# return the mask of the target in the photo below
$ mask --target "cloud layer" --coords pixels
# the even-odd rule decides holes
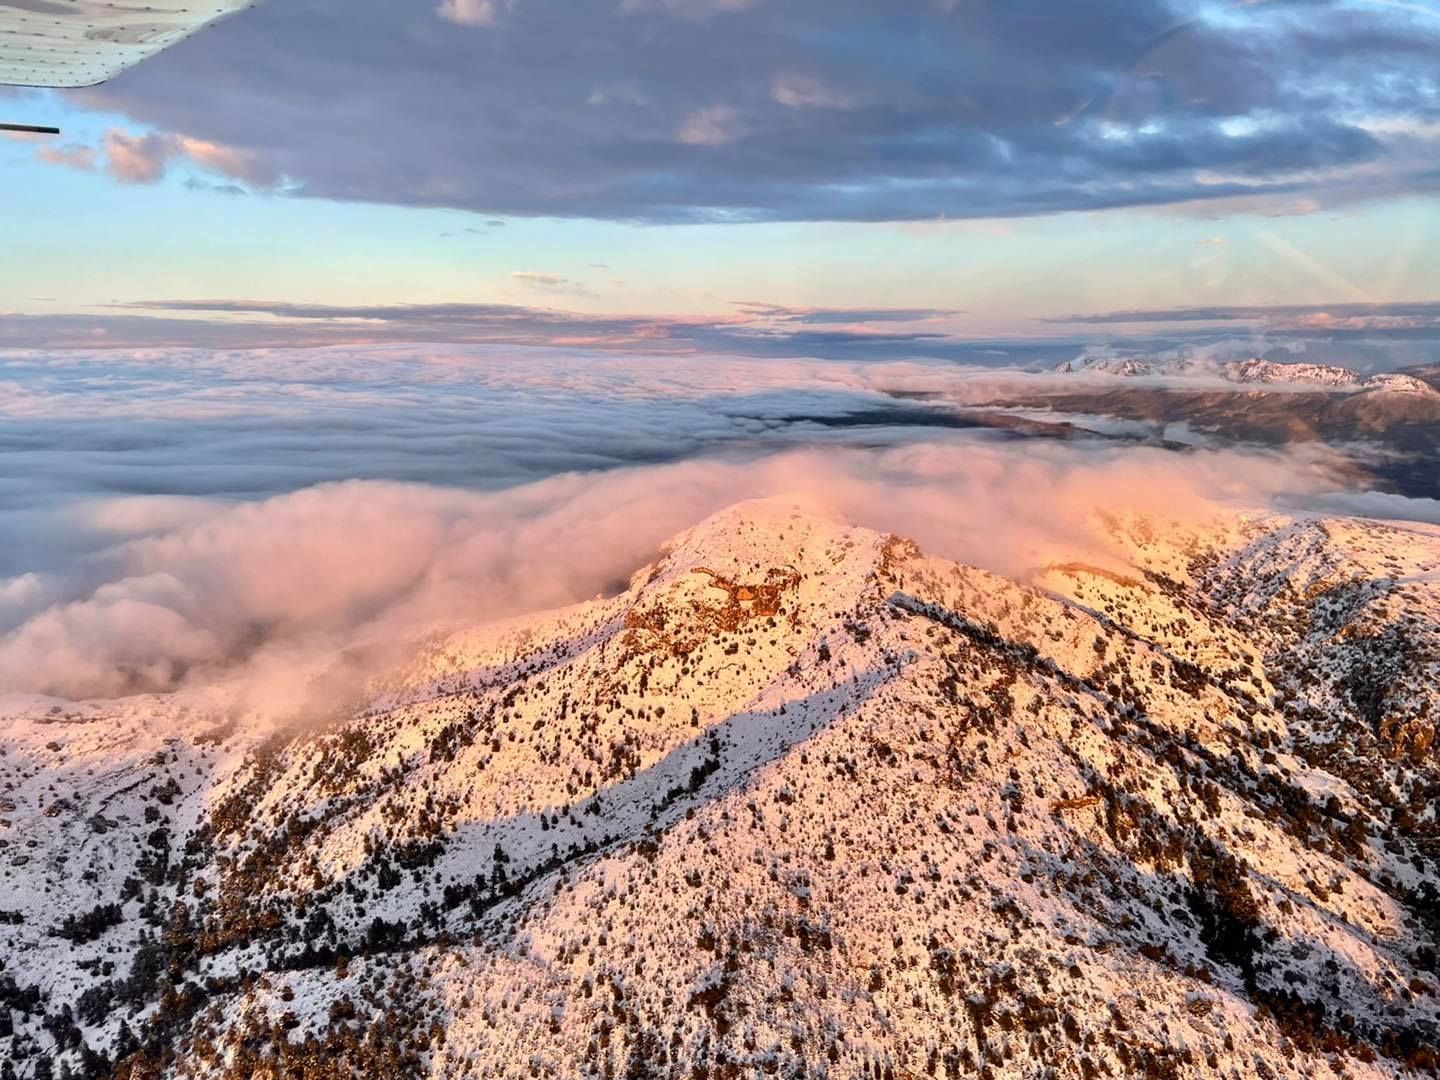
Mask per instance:
[[[0,347],[196,346],[214,348],[405,342],[452,344],[551,345],[656,354],[723,352],[765,356],[821,356],[840,359],[926,357],[996,364],[994,343],[966,340],[945,331],[946,320],[957,313],[940,309],[802,308],[747,302],[732,303],[733,311],[693,316],[583,313],[555,307],[497,303],[328,305],[252,299],[142,301],[114,307],[113,314],[11,315],[0,321]],[[588,292],[583,284],[558,275],[520,269],[511,277],[541,295],[572,300]],[[1014,355],[999,354],[1009,362],[1065,357],[1074,347],[1066,342],[1016,343]]]
[[[875,307],[799,308],[754,301],[732,301],[729,311],[709,315],[595,314],[552,306],[464,302],[421,304],[312,304],[256,299],[157,300],[111,306],[111,314],[8,315],[0,321],[0,348],[58,349],[186,347],[216,349],[416,343],[560,347],[636,355],[701,356],[712,354],[847,361],[940,360],[986,366],[1049,368],[1087,348],[1103,346],[1133,354],[1155,355],[1172,349],[1237,347],[1239,330],[1252,330],[1240,359],[1267,353],[1305,353],[1313,360],[1386,371],[1429,361],[1440,344],[1440,305],[1435,302],[1256,306],[1222,306],[1122,311],[1054,319],[1056,337],[973,339],[954,333],[956,309]],[[571,301],[587,292],[582,283],[542,271],[514,271],[513,278],[540,295]]]
[[[1432,189],[1440,90],[1433,73],[1440,19],[1427,5],[1354,0],[1274,0],[1255,4],[1154,0],[1096,6],[1039,0],[635,0],[577,5],[556,0],[447,0],[437,6],[376,0],[299,0],[265,4],[74,100],[131,116],[167,143],[111,156],[128,176],[144,176],[165,147],[233,176],[288,180],[306,195],[507,213],[657,221],[817,219],[871,220],[1010,215],[1239,196],[1329,201]]]
[[[569,348],[394,345],[347,348],[0,352],[0,690],[107,696],[233,677],[267,701],[299,701],[297,687],[342,651],[403,642],[435,622],[465,623],[568,603],[616,586],[668,537],[740,498],[804,491],[853,521],[914,536],[934,551],[1012,573],[1091,545],[1086,516],[1095,503],[1199,514],[1221,503],[1270,504],[1335,492],[1324,458],[1262,452],[1174,451],[1096,438],[1057,442],[973,429],[955,409],[1023,383],[1036,390],[1073,377],[925,362],[843,362],[711,354],[650,356]],[[777,309],[770,317],[806,325],[834,314]],[[1424,517],[1430,510],[1389,501],[1385,513]]]
[[[841,442],[861,436],[843,422],[897,405],[890,391],[941,390],[956,400],[991,376],[983,371],[920,363],[852,363],[748,358],[710,354],[654,357],[570,347],[392,346],[246,350],[160,349],[0,353],[0,516],[0,578],[66,565],[102,543],[73,524],[71,509],[116,496],[147,495],[253,500],[330,481],[359,477],[492,490],[536,481],[562,472],[669,462],[706,453],[756,454],[809,441]],[[913,430],[870,422],[863,434],[868,440],[914,438]]]
[[[931,550],[1014,574],[1096,548],[1088,517],[1095,506],[1130,506],[1184,517],[1212,511],[1222,499],[1257,503],[1319,482],[1311,470],[1274,455],[1201,454],[1183,459],[1165,451],[973,443],[922,443],[886,450],[788,451],[745,462],[698,460],[591,475],[568,474],[492,494],[387,482],[345,482],[231,507],[197,502],[188,516],[173,501],[100,504],[89,511],[92,528],[117,514],[136,536],[98,554],[89,569],[100,581],[59,580],[59,596],[0,637],[0,689],[81,697],[116,695],[242,676],[279,700],[300,700],[304,681],[342,651],[396,645],[438,625],[460,625],[566,604],[615,587],[651,558],[665,539],[741,498],[797,493],[848,520],[916,537]]]

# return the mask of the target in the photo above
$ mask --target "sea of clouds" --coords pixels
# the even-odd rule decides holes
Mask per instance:
[[[802,493],[825,511],[865,525],[913,536],[929,550],[1013,575],[1087,548],[1095,506],[1124,507],[1195,519],[1224,508],[1305,504],[1391,516],[1434,518],[1432,504],[1340,490],[1323,451],[1197,448],[1183,452],[1104,439],[1047,441],[950,428],[940,418],[959,404],[986,399],[1001,381],[1047,377],[930,363],[847,363],[710,356],[635,358],[560,350],[395,346],[293,350],[22,353],[0,356],[0,515],[8,523],[0,549],[0,693],[106,697],[234,678],[250,679],[272,705],[295,693],[296,682],[342,651],[412,642],[427,631],[551,608],[616,590],[673,535],[742,498]],[[917,419],[917,393],[937,423]]]

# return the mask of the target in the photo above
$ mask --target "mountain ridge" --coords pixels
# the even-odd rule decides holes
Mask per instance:
[[[1419,377],[1402,372],[1387,372],[1363,375],[1347,367],[1301,362],[1276,362],[1257,357],[1244,360],[1220,361],[1197,357],[1161,360],[1095,355],[1062,362],[1052,370],[1057,374],[1095,373],[1128,377],[1156,376],[1217,379],[1238,385],[1312,387],[1342,391],[1400,393],[1440,399],[1440,391]]]
[[[1036,1075],[1382,1075],[1435,1067],[1435,864],[1435,690],[1440,530],[1341,519],[1253,517],[1190,527],[1117,513],[1098,519],[1107,557],[1054,561],[1022,583],[924,554],[910,541],[833,521],[809,501],[772,500],[733,507],[680,535],[615,598],[449,635],[363,691],[368,704],[307,732],[268,733],[184,693],[125,703],[31,707],[12,714],[0,771],[11,804],[0,908],[12,913],[9,1006],[19,1048],[96,1076],[388,1075],[733,1076]],[[68,927],[43,898],[61,885],[92,898]]]

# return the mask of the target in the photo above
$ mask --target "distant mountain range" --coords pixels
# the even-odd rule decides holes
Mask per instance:
[[[1065,361],[1054,369],[1057,373],[1068,374],[1089,372],[1131,377],[1153,376],[1187,378],[1209,378],[1246,386],[1295,386],[1351,391],[1378,391],[1413,395],[1440,402],[1440,390],[1423,379],[1406,373],[1383,373],[1364,376],[1346,367],[1305,363],[1280,363],[1259,358],[1222,362],[1193,358],[1158,361],[1135,358],[1094,356]]]
[[[992,397],[949,409],[950,422],[1004,429],[1011,436],[1072,438],[1082,436],[1145,441],[1178,449],[1189,439],[1212,445],[1325,443],[1335,449],[1338,460],[1351,459],[1356,486],[1440,500],[1440,365],[1366,376],[1344,367],[1254,359],[1224,362],[1193,358],[1158,360],[1129,357],[1090,357],[1067,361],[1037,380],[997,384]],[[943,394],[897,394],[914,401],[944,403]],[[1122,433],[1107,429],[1096,419],[1109,417],[1130,425]]]

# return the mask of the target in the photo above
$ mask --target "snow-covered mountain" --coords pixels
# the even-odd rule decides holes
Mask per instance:
[[[1131,357],[1084,356],[1060,364],[1053,370],[1063,374],[1086,372],[1132,377],[1141,376],[1206,377],[1243,385],[1301,386],[1353,391],[1380,391],[1423,395],[1440,398],[1440,392],[1419,378],[1401,373],[1384,373],[1366,376],[1344,367],[1300,362],[1280,363],[1259,358],[1222,362],[1196,357],[1157,361]]]
[[[1395,393],[1411,394],[1428,398],[1440,398],[1440,390],[1421,379],[1404,373],[1379,373],[1370,376],[1363,380],[1363,385],[1368,388],[1384,390]]]
[[[1137,358],[1127,357],[1085,356],[1074,360],[1063,361],[1054,368],[1055,372],[1061,374],[1071,374],[1079,372],[1087,372],[1125,376],[1145,376],[1157,374],[1157,363]]]
[[[1235,518],[1197,529],[1123,515],[1102,518],[1106,553],[1037,568],[1025,583],[925,555],[907,540],[845,525],[785,500],[737,505],[682,535],[618,597],[449,636],[301,730],[274,732],[235,712],[219,690],[85,704],[9,698],[0,717],[0,1038],[10,1075],[392,1077],[1394,1076],[1436,1068],[1440,1029],[1440,761],[1440,529],[1343,519]]]
[[[1364,387],[1369,385],[1369,380],[1346,368],[1336,366],[1305,363],[1278,363],[1257,358],[1247,360],[1230,362],[1220,366],[1221,376],[1230,381],[1245,384],[1302,384],[1338,388]]]

